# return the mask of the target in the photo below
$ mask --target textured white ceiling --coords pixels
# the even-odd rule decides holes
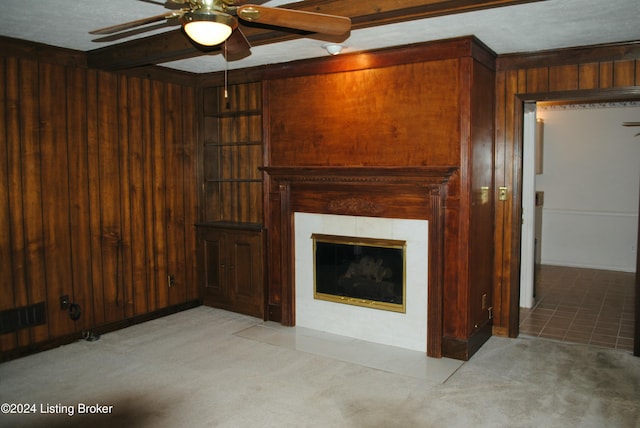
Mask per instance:
[[[347,46],[345,53],[469,35],[475,35],[498,54],[514,53],[616,42],[640,41],[640,0],[548,0],[538,2],[433,18],[352,31],[350,37],[343,43]],[[108,43],[95,41],[96,37],[88,34],[90,30],[159,14],[167,11],[160,4],[141,0],[0,0],[0,35],[83,51],[87,51],[128,40],[122,39]],[[234,69],[328,55],[322,47],[325,41],[307,38],[287,42],[253,47],[250,57],[229,63],[227,68]],[[223,70],[226,66],[221,55],[204,56],[162,64],[163,66],[191,72],[204,73]],[[263,5],[274,6],[294,2],[290,0],[272,0]],[[136,37],[153,34],[156,30]],[[159,31],[165,31],[176,27],[169,27]]]

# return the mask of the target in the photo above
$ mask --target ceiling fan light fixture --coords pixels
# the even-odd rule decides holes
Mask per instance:
[[[198,11],[185,13],[182,17],[181,21],[184,30],[189,37],[198,44],[206,46],[212,46],[220,44],[226,40],[237,26],[237,21],[233,16],[220,12]]]

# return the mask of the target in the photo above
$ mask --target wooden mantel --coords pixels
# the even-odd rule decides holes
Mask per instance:
[[[319,166],[272,166],[259,168],[271,176],[291,181],[332,181],[355,182],[361,181],[410,185],[421,185],[444,184],[458,167],[453,166],[435,167],[403,167],[384,166],[380,167],[360,166],[351,167]]]
[[[444,213],[448,182],[457,167],[266,167],[262,169],[267,173],[266,222],[269,231],[268,260],[268,319],[279,321],[285,325],[295,325],[294,223],[293,218],[295,212],[414,219],[423,219],[429,222],[428,290],[427,355],[435,357],[442,357],[444,262]]]

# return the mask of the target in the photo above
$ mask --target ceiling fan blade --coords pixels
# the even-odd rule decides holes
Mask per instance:
[[[347,17],[310,12],[279,8],[260,6],[253,4],[248,4],[237,7],[237,16],[246,21],[313,32],[338,35],[348,33],[351,28],[351,20]]]
[[[111,34],[126,30],[160,21],[166,20],[180,16],[185,12],[181,10],[182,11],[175,11],[166,13],[161,15],[157,15],[128,22],[107,27],[95,30],[88,32],[91,34],[100,35],[107,34]]]
[[[640,126],[640,122],[623,122],[622,125],[625,126]]]
[[[179,25],[179,22],[172,22],[172,20],[167,20],[167,21],[158,23],[153,25],[149,25],[142,27],[137,27],[126,31],[122,31],[117,33],[104,35],[96,38],[91,41],[95,42],[109,42],[118,40],[129,37],[135,36],[147,32],[160,29],[174,26]]]
[[[222,49],[223,55],[227,61],[233,61],[245,58],[251,54],[250,50],[251,46],[248,40],[238,27],[225,42],[225,44]]]

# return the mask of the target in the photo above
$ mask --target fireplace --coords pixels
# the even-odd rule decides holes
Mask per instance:
[[[314,258],[314,299],[405,313],[406,309],[405,272],[405,261],[406,241],[317,234],[312,235]]]
[[[301,167],[272,166],[262,168],[267,174],[265,215],[268,228],[267,319],[280,322],[284,325],[296,325],[378,343],[424,351],[431,357],[442,357],[443,319],[444,202],[449,178],[455,171],[456,167]],[[376,310],[354,305],[338,304],[314,298],[313,234],[330,235],[406,241],[405,297],[406,312]]]
[[[428,300],[429,222],[424,220],[381,218],[358,216],[295,212],[293,232],[295,253],[294,260],[294,296],[296,316],[296,325],[361,340],[425,352],[427,338]],[[380,244],[398,246],[401,242],[405,268],[403,273],[405,289],[403,297],[404,311],[372,309],[368,304],[345,304],[316,298],[314,269],[315,259],[313,237],[334,241],[344,240],[364,244]]]

